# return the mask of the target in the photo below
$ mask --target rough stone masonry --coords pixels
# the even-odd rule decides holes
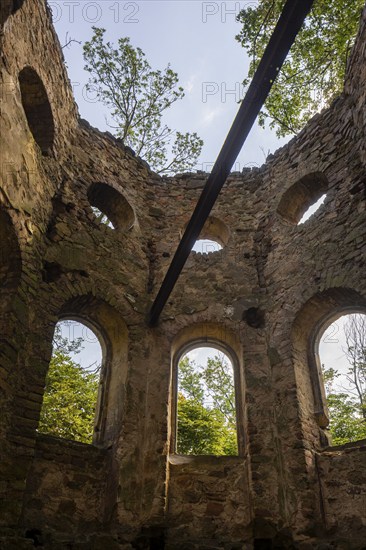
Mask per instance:
[[[231,175],[202,234],[223,244],[221,251],[207,255],[192,253],[157,327],[148,329],[145,318],[206,179],[206,173],[185,174],[172,178],[160,177],[109,133],[101,133],[79,117],[50,13],[44,0],[1,0],[1,28],[0,305],[0,548],[5,550],[41,547],[54,550],[175,549],[366,549],[366,440],[332,448],[327,431],[328,416],[314,343],[323,325],[346,311],[366,311],[365,242],[366,202],[366,10],[361,18],[359,34],[349,62],[344,91],[327,110],[315,116],[296,138],[269,158],[263,166]],[[180,456],[173,451],[174,371],[180,351],[190,343],[214,341],[234,356],[238,415],[239,453],[238,457]],[[96,328],[105,347],[98,427],[93,446],[38,434],[37,429],[55,324],[62,318],[78,319]],[[325,192],[327,197],[320,210],[304,224],[296,225],[303,211]],[[97,223],[91,207],[97,207],[110,217],[115,229]]]

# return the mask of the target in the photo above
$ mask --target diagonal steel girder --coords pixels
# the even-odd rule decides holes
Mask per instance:
[[[214,165],[177,249],[158,293],[148,315],[148,326],[155,326],[182,270],[194,244],[198,238],[237,157],[267,97],[293,43],[303,23],[315,0],[287,0],[284,8],[249,87]]]

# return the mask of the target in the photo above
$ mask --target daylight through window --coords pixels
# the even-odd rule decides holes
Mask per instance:
[[[195,242],[195,243],[192,249],[193,252],[204,254],[208,254],[216,252],[222,250],[222,246],[217,242],[213,240],[207,239],[200,239]]]
[[[63,320],[56,324],[53,341],[53,350],[47,377],[38,431],[62,438],[87,443],[92,443],[96,418],[100,373],[102,365],[102,349],[99,339],[91,329],[82,323],[72,320]]]
[[[234,373],[232,362],[226,354],[216,348],[202,347],[197,347],[181,356],[178,364],[177,419],[176,450],[179,454],[194,455],[237,455],[238,451]]]
[[[322,369],[330,420],[329,428],[334,446],[366,438],[366,314],[348,314],[340,317],[326,328],[320,340],[319,347],[319,353]]]

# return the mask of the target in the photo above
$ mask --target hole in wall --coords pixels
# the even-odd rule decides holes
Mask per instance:
[[[22,102],[29,128],[36,142],[44,155],[48,154],[53,145],[55,132],[53,115],[46,91],[42,81],[36,72],[31,67],[25,67],[19,74],[19,82]]]
[[[254,539],[254,549],[257,550],[272,550],[273,546],[272,541],[271,539],[267,539],[261,538],[263,539],[256,538],[258,539]]]
[[[113,229],[128,231],[133,225],[135,221],[135,217],[133,209],[123,195],[107,184],[101,183],[94,183],[89,187],[87,195],[94,215],[94,219],[96,223],[105,225]]]
[[[60,279],[64,272],[61,265],[55,262],[45,262],[43,266],[42,273],[42,280],[47,283],[51,283],[55,282]]]
[[[292,185],[282,196],[277,209],[278,214],[290,223],[295,225],[300,223],[304,223],[320,206],[324,202],[326,193],[328,189],[328,181],[324,174],[316,171],[305,176]],[[308,212],[311,207],[315,210]]]
[[[59,321],[55,327],[52,356],[47,376],[42,408],[38,430],[43,433],[66,439],[87,443],[92,443],[96,421],[98,415],[97,406],[100,376],[103,360],[102,344],[100,338],[90,326],[78,321],[68,319]]]
[[[22,6],[24,2],[24,0],[13,0],[12,10],[12,14],[15,14]]]
[[[25,533],[25,538],[33,541],[33,546],[36,547],[43,547],[44,545],[43,537],[42,532],[38,529],[27,529]]]
[[[178,363],[177,386],[177,413],[176,452],[185,455],[215,455],[234,456],[238,455],[238,445],[236,411],[236,397],[233,365],[229,356],[220,349],[211,347],[197,346],[181,356]]]
[[[243,319],[250,327],[255,328],[263,328],[265,325],[265,315],[264,311],[259,308],[253,307],[252,307],[243,312]]]
[[[333,445],[338,445],[366,438],[366,314],[358,313],[338,313],[336,318],[332,317],[321,330],[316,346],[322,373],[330,422],[328,428],[331,434]]]

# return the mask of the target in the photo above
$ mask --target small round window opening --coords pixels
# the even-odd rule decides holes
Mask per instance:
[[[285,220],[294,225],[300,225],[307,221],[320,207],[324,202],[326,197],[326,193],[328,189],[328,181],[324,174],[317,172],[308,174],[299,180],[288,189],[282,196],[277,209],[278,214]]]
[[[200,237],[195,243],[191,251],[197,254],[209,254],[218,252],[223,249],[223,247],[227,245],[229,238],[229,231],[226,225],[222,221],[215,217],[210,216],[206,222],[201,232]]]
[[[78,321],[72,320],[62,320],[57,323],[54,334],[52,355],[47,376],[38,430],[39,432],[70,440],[91,444],[98,425],[100,412],[97,405],[100,388],[100,378],[103,360],[103,354],[101,341],[90,327]]]
[[[95,223],[103,225],[112,229],[127,231],[134,225],[135,219],[134,211],[124,196],[112,187],[103,183],[93,183],[89,188],[87,193],[89,202],[93,213]]]
[[[321,367],[330,422],[328,428],[330,432],[333,445],[339,445],[359,440],[366,439],[366,315],[358,312],[353,314],[343,314],[325,328],[319,337],[319,362]]]
[[[238,447],[236,409],[236,397],[233,366],[229,357],[221,350],[210,347],[196,347],[182,355],[178,363],[177,384],[176,453],[186,455],[201,455],[238,456]]]

